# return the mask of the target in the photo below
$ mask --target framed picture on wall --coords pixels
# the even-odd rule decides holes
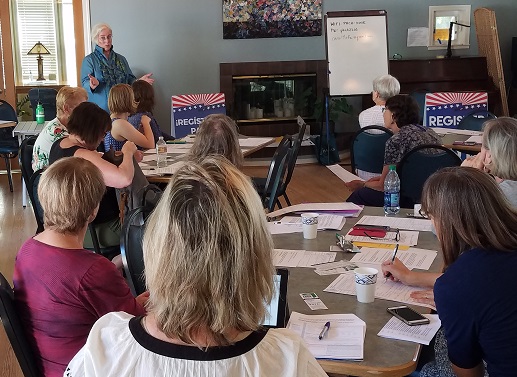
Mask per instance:
[[[322,0],[223,0],[223,39],[232,39],[269,38],[286,37],[322,36]]]

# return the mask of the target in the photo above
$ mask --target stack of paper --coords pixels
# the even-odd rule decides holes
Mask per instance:
[[[324,359],[339,359],[362,360],[364,356],[364,339],[366,331],[366,323],[353,314],[308,315],[301,314],[297,312],[292,312],[287,327],[300,335],[304,340],[312,354],[317,358]],[[324,337],[320,341],[319,336],[326,322],[330,322],[330,328]]]
[[[312,212],[316,212],[322,214],[335,214],[347,217],[357,217],[364,208],[353,203],[343,202],[338,202],[336,203],[313,203],[299,204],[283,208],[268,214],[267,217],[272,219],[278,217],[291,213]]]
[[[431,220],[426,219],[404,218],[395,217],[375,216],[370,216],[364,215],[356,224],[371,225],[384,226],[388,226],[391,228],[408,230],[415,231],[432,231],[432,224]]]
[[[386,338],[402,340],[414,342],[421,344],[428,345],[439,329],[441,325],[441,322],[437,314],[424,314],[430,321],[430,323],[426,325],[410,326],[393,316],[384,327],[380,331],[377,335]]]

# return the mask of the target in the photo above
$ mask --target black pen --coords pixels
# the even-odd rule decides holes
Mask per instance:
[[[391,262],[393,265],[394,259],[395,261],[396,256],[399,246],[399,244],[397,243],[394,250]],[[391,277],[391,272],[390,274],[389,270],[385,276],[386,280],[385,280],[386,282],[388,278]]]
[[[330,327],[330,322],[326,322],[323,328],[318,337],[320,341],[326,334],[327,334]]]

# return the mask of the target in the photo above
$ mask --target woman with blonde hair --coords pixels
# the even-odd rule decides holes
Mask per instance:
[[[136,300],[131,295],[128,285],[113,263],[101,256],[83,248],[83,241],[88,225],[95,217],[106,188],[101,171],[92,163],[82,158],[69,157],[52,164],[43,174],[38,186],[38,196],[44,212],[45,230],[24,243],[17,254],[13,281],[17,310],[36,358],[38,368],[42,376],[52,377],[63,376],[67,364],[85,343],[89,332],[95,321],[108,312],[123,311],[137,315],[145,313],[142,305],[146,299],[144,294]]]
[[[500,188],[513,206],[517,207],[517,119],[508,117],[502,117],[486,121],[483,126],[483,136],[481,152],[475,156],[469,157],[463,161],[462,166],[473,167],[484,171],[493,175]]]
[[[148,221],[143,242],[146,284],[149,290],[148,315],[141,317],[133,317],[124,313],[113,313],[105,316],[95,325],[84,348],[79,352],[69,365],[70,376],[95,376],[118,375],[148,376],[165,374],[172,376],[327,376],[299,337],[288,329],[267,330],[260,327],[266,313],[265,304],[271,300],[273,292],[272,240],[267,228],[261,202],[249,179],[223,157],[208,157],[201,161],[187,163],[176,172]]]
[[[194,158],[202,159],[210,155],[222,155],[239,168],[242,164],[243,160],[242,152],[239,143],[238,129],[234,120],[224,114],[211,114],[204,118],[196,133],[195,141],[190,151],[189,157]]]
[[[73,87],[63,86],[58,92],[56,98],[56,104],[57,114],[56,118],[48,122],[38,136],[35,142],[33,150],[32,167],[34,172],[49,165],[49,155],[52,145],[55,141],[68,135],[67,124],[73,110],[82,102],[87,101],[88,97],[86,91],[80,87]]]
[[[155,147],[155,142],[153,133],[150,124],[150,119],[146,115],[142,117],[141,128],[141,132],[128,122],[128,116],[136,111],[136,104],[133,91],[131,86],[127,84],[117,84],[110,90],[108,100],[108,105],[111,115],[112,126],[110,131],[108,131],[104,139],[104,148],[107,153],[111,148],[119,152],[126,141],[130,141],[134,143],[139,147],[146,149],[150,149]]]
[[[400,260],[383,262],[383,274],[391,273],[390,278],[412,286],[422,286],[434,290],[412,295],[423,303],[436,304],[447,342],[448,354],[455,376],[483,376],[485,360],[489,376],[512,376],[517,369],[517,323],[517,290],[513,289],[515,272],[517,268],[517,211],[511,207],[493,179],[489,175],[469,166],[443,169],[432,175],[425,184],[422,195],[422,210],[433,222],[443,255],[445,265],[443,275],[408,270]]]

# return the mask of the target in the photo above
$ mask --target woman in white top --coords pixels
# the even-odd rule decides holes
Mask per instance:
[[[146,284],[150,293],[147,316],[133,317],[125,313],[112,313],[103,317],[94,325],[86,344],[70,363],[65,375],[74,376],[327,376],[299,336],[287,329],[263,329],[260,325],[265,315],[265,306],[271,299],[273,292],[272,240],[266,227],[264,214],[259,197],[248,178],[224,158],[215,156],[199,162],[192,161],[179,169],[174,175],[156,208],[149,218],[143,242]]]

